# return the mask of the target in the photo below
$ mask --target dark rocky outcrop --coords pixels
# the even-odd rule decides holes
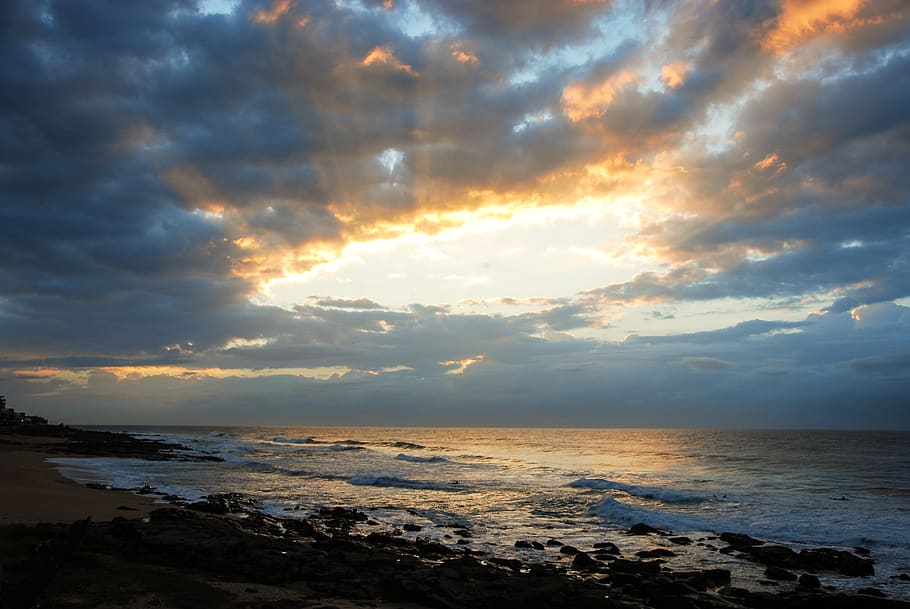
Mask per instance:
[[[558,563],[526,564],[515,558],[478,558],[469,550],[421,538],[414,540],[376,532],[364,536],[330,524],[336,520],[360,521],[362,511],[329,509],[304,519],[278,518],[252,510],[222,515],[186,509],[167,508],[153,511],[147,521],[119,519],[106,523],[0,527],[0,548],[3,558],[3,609],[23,609],[38,606],[84,609],[99,606],[125,606],[139,598],[156,598],[161,606],[274,609],[278,607],[332,606],[323,599],[345,599],[367,607],[401,604],[438,609],[478,609],[496,606],[508,609],[649,609],[678,608],[709,609],[825,609],[910,609],[910,603],[882,597],[876,589],[863,589],[861,594],[833,594],[821,591],[804,575],[800,588],[773,592],[756,592],[730,587],[730,572],[721,568],[669,573],[659,561],[626,560],[614,556],[605,564],[578,550],[573,556],[570,573]],[[284,600],[262,601],[263,592],[285,595]]]
[[[785,546],[775,545],[768,545],[763,542],[742,534],[724,533],[719,537],[730,545],[724,549],[729,553],[736,552],[753,561],[772,567],[815,572],[820,571],[834,572],[848,576],[867,576],[874,575],[873,561],[868,558],[862,558],[848,551],[829,548],[820,548],[804,549],[797,552]]]

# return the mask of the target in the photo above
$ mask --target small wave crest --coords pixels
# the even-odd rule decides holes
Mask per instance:
[[[328,450],[335,451],[363,451],[367,449],[362,446],[357,445],[343,444],[335,444],[328,447]]]
[[[270,440],[274,443],[283,444],[316,444],[321,443],[311,437],[293,438],[275,437]]]
[[[400,453],[396,456],[396,460],[415,463],[435,463],[446,462],[449,460],[440,456],[431,456],[423,457],[425,456],[408,455],[404,453]]]
[[[393,442],[384,443],[388,446],[401,449],[412,450],[420,450],[426,448],[426,447],[422,445],[404,441],[397,441]]]
[[[664,488],[626,484],[620,482],[602,479],[581,478],[568,485],[577,488],[588,488],[602,490],[617,490],[636,497],[657,501],[668,504],[692,504],[703,503],[713,498],[685,491]]]
[[[388,487],[423,490],[434,490],[452,492],[463,490],[463,487],[457,481],[449,483],[433,482],[405,479],[393,476],[360,476],[347,479],[347,482],[352,485],[361,486]]]

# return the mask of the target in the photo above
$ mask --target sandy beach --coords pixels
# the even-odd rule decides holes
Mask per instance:
[[[304,518],[281,518],[258,511],[249,498],[239,494],[212,495],[193,503],[172,498],[168,504],[121,490],[89,488],[64,478],[47,459],[67,455],[193,460],[211,457],[189,455],[180,446],[117,434],[49,426],[24,430],[0,430],[0,609],[29,609],[36,606],[81,609],[101,607],[195,609],[202,606],[235,609],[348,609],[368,607],[394,609],[568,608],[637,609],[672,607],[711,609],[758,607],[794,609],[835,608],[910,609],[910,603],[870,593],[844,593],[801,584],[788,590],[757,592],[731,586],[729,570],[715,568],[674,572],[660,559],[625,556],[616,548],[560,548],[557,560],[531,564],[490,555],[465,545],[455,547],[426,539],[407,539],[394,531],[360,526],[369,525],[367,513],[343,507],[324,508]],[[788,549],[766,545],[745,535],[726,534],[727,551],[773,567],[776,563],[806,572],[816,568],[871,568],[871,561],[855,556],[814,555],[814,567]],[[628,534],[656,538],[667,533],[640,524]]]
[[[116,517],[141,518],[160,505],[150,498],[123,491],[104,490],[89,488],[66,478],[59,473],[53,464],[47,461],[51,454],[42,451],[42,444],[33,438],[23,437],[14,438],[6,437],[6,442],[0,443],[0,518],[0,524],[70,523],[87,518],[97,521],[107,521]]]

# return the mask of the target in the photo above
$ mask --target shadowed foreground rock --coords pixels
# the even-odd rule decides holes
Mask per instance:
[[[254,511],[225,515],[169,507],[152,512],[148,522],[118,519],[108,523],[79,522],[72,525],[0,526],[0,556],[3,562],[2,608],[23,609],[39,606],[78,609],[93,607],[264,608],[317,607],[332,599],[346,599],[367,607],[399,603],[444,609],[501,607],[506,608],[687,608],[714,609],[742,607],[910,609],[909,603],[868,595],[831,594],[808,589],[776,594],[758,593],[729,587],[730,572],[720,569],[672,573],[662,569],[659,562],[610,558],[601,562],[579,551],[570,570],[553,564],[524,565],[518,561],[479,557],[476,553],[426,540],[412,541],[378,532],[365,537],[351,534],[340,521],[357,518],[360,512],[332,510],[307,520],[281,519]]]

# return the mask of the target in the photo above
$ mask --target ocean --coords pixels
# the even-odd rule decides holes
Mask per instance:
[[[735,430],[515,429],[269,427],[103,427],[136,435],[178,442],[198,452],[221,456],[225,462],[152,462],[133,459],[63,458],[53,459],[68,477],[129,488],[146,486],[193,500],[215,492],[242,492],[256,497],[270,514],[303,517],[323,506],[358,507],[377,524],[363,526],[365,531],[402,529],[406,523],[421,529],[402,533],[457,544],[461,537],[451,534],[460,526],[470,532],[469,547],[528,561],[555,560],[554,549],[515,548],[516,540],[546,542],[553,539],[582,548],[606,540],[617,544],[626,556],[662,545],[677,553],[667,564],[675,569],[721,567],[734,571],[734,585],[760,589],[763,568],[716,551],[725,545],[714,538],[722,531],[738,532],[799,549],[804,547],[869,548],[877,574],[866,579],[824,575],[821,583],[843,589],[874,586],[897,598],[910,598],[910,583],[899,576],[910,573],[910,432]],[[689,547],[670,544],[663,538],[626,536],[627,527],[640,521],[695,540]]]

